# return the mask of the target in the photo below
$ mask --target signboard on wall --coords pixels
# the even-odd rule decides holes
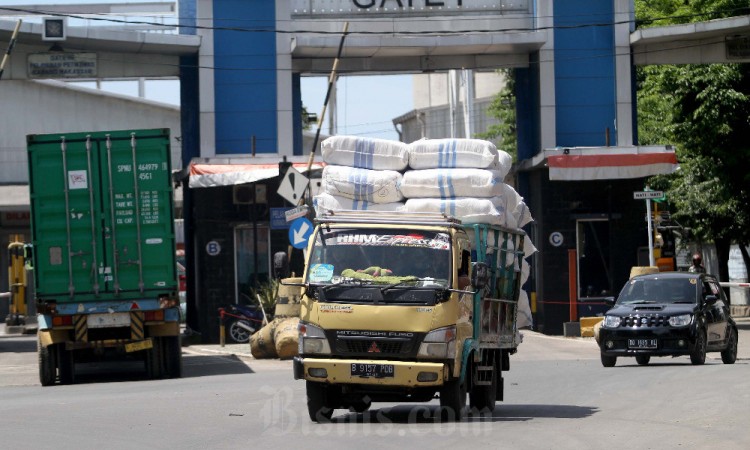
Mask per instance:
[[[530,12],[530,0],[518,0],[511,2],[504,2],[496,0],[340,0],[291,0],[291,6],[292,16],[337,16],[341,17],[356,16],[365,16],[369,17],[382,16],[415,16],[456,14],[465,13],[479,13],[483,14],[512,12],[519,13]]]
[[[52,78],[56,79],[79,78],[97,78],[97,53],[78,53],[56,52],[50,52],[48,53],[33,53],[28,55],[28,77],[32,79],[43,79]]]

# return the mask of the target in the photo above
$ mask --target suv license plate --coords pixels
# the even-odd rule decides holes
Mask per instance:
[[[657,349],[657,339],[629,339],[628,344],[629,348],[634,349]]]
[[[390,364],[365,364],[353,363],[351,366],[351,375],[353,376],[382,378],[385,377],[394,377],[394,365]]]

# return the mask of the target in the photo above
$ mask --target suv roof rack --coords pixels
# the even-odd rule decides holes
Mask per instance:
[[[348,210],[326,210],[314,220],[318,223],[349,223],[362,222],[382,224],[400,224],[423,225],[454,226],[461,226],[461,220],[452,216],[440,213],[426,212],[403,212]]]

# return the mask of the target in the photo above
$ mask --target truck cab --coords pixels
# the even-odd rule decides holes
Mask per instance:
[[[510,354],[515,352],[519,339],[515,325],[524,232],[481,224],[463,225],[460,220],[440,214],[348,212],[320,216],[308,247],[299,330],[299,355],[294,362],[295,379],[306,379],[309,415],[313,421],[328,421],[337,407],[363,412],[374,402],[427,402],[439,395],[442,415],[459,420],[465,409],[467,392],[473,408],[493,410],[496,399],[502,399],[502,370],[508,370]]]

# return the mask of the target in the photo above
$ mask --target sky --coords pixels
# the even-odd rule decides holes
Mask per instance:
[[[362,136],[397,140],[398,136],[392,124],[392,119],[413,110],[412,75],[362,76],[340,77],[337,84],[337,134]],[[301,83],[302,101],[308,112],[320,116],[327,89],[328,77],[303,77]],[[145,98],[173,105],[179,105],[179,81],[163,80],[148,80],[145,84]],[[26,5],[105,3],[139,3],[153,0],[37,0],[30,2],[7,0],[0,0],[0,4],[21,6]],[[101,82],[101,89],[120,94],[138,96],[138,81]],[[328,135],[328,115],[321,132]],[[96,87],[94,82],[78,83],[88,87]],[[327,114],[332,110],[329,104]]]

